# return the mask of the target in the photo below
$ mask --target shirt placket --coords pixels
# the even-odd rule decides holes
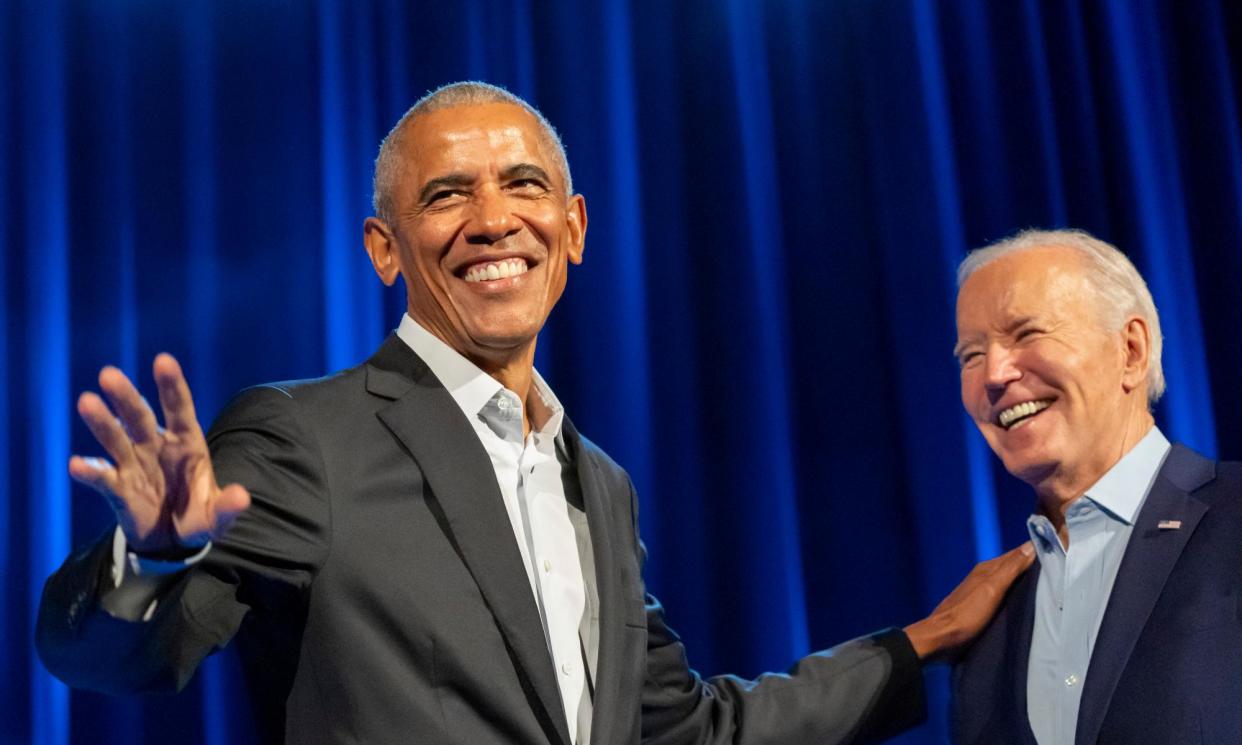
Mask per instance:
[[[1062,602],[1061,663],[1062,683],[1058,742],[1069,744],[1074,743],[1077,715],[1090,654],[1089,633],[1092,621],[1089,616],[1094,605],[1091,600],[1099,590],[1096,578],[1099,563],[1090,561],[1097,553],[1095,544],[1101,537],[1097,518],[1099,514],[1088,500],[1080,499],[1067,510],[1066,518],[1069,537],[1069,548],[1065,556],[1065,567]]]
[[[1066,619],[1066,597],[1068,566],[1068,556],[1054,530],[1048,525],[1049,539],[1055,543],[1052,550],[1054,571],[1049,575],[1051,593],[1055,607],[1052,642],[1059,651],[1058,660],[1058,675],[1066,669],[1066,652],[1064,641],[1067,626]],[[1065,734],[1067,725],[1064,705],[1062,701],[1055,709],[1055,729],[1058,743],[1066,743]],[[1060,689],[1058,699],[1064,695],[1064,689]]]
[[[531,434],[523,451],[522,469],[525,485],[523,493],[527,503],[535,545],[541,547],[545,554],[536,559],[536,571],[545,605],[550,651],[555,665],[572,740],[578,741],[578,711],[584,693],[585,679],[578,630],[585,601],[576,546],[558,545],[557,536],[573,535],[565,503],[546,487],[547,479],[559,478],[559,467],[553,455],[538,445],[544,440],[539,434]]]

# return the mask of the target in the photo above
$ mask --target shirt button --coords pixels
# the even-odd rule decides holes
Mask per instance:
[[[1072,687],[1077,684],[1079,680],[1077,676],[1073,674],[1066,677],[1064,682],[1068,687]]]
[[[551,563],[549,559],[544,559],[543,564],[543,568],[545,573],[550,572],[551,567]]]
[[[561,667],[562,673],[567,676],[571,674],[573,669],[570,663],[563,663]]]

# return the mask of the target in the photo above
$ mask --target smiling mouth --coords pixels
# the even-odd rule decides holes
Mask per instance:
[[[1007,430],[1015,429],[1051,405],[1053,401],[1052,399],[1043,399],[1023,402],[1002,410],[997,417],[997,424]]]
[[[511,258],[498,261],[484,262],[470,266],[465,272],[463,276],[464,281],[468,283],[486,282],[515,277],[526,273],[529,269],[527,261],[521,258]]]

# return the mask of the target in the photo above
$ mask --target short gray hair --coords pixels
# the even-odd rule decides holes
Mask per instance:
[[[564,146],[556,130],[538,110],[521,98],[499,86],[479,81],[464,81],[444,85],[426,94],[407,110],[381,142],[374,169],[372,202],[376,216],[391,225],[394,217],[394,189],[404,175],[404,161],[400,152],[408,124],[421,115],[452,107],[501,103],[519,106],[533,116],[541,127],[543,136],[553,147],[556,164],[562,175],[567,195],[573,195],[572,179]]]
[[[957,269],[957,282],[959,289],[975,271],[1002,257],[1019,251],[1042,247],[1060,246],[1075,250],[1084,258],[1087,268],[1085,277],[1097,291],[1102,323],[1111,330],[1120,330],[1129,316],[1138,315],[1146,321],[1150,336],[1150,362],[1147,378],[1149,403],[1155,403],[1166,389],[1161,360],[1163,341],[1158,313],[1147,285],[1130,260],[1116,247],[1081,230],[1073,229],[1043,230],[1027,229],[1007,238],[970,252]]]

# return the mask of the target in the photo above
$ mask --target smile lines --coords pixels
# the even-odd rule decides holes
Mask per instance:
[[[1007,408],[999,413],[997,421],[1000,426],[1008,430],[1017,425],[1051,405],[1052,399],[1044,399],[1046,400],[1027,401]]]
[[[514,277],[526,273],[528,269],[527,262],[521,258],[512,258],[499,261],[482,263],[471,266],[464,275],[464,282],[477,282]]]

